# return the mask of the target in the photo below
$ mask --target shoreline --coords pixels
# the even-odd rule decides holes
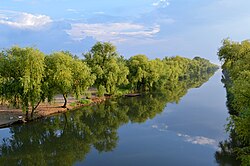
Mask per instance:
[[[34,118],[28,121],[25,121],[25,113],[20,109],[13,108],[9,108],[6,106],[1,106],[0,104],[0,129],[2,129],[10,127],[14,125],[17,125],[31,122],[36,120],[55,115],[63,113],[70,111],[72,111],[79,108],[93,105],[102,103],[103,102],[112,97],[108,96],[105,96],[103,97],[93,97],[89,99],[93,102],[86,104],[81,104],[80,102],[73,98],[69,99],[68,100],[67,108],[62,108],[62,103],[60,102],[60,98],[54,103],[53,104],[47,103],[41,103],[38,107],[34,113]],[[75,106],[69,105],[72,103],[76,103],[76,105]]]

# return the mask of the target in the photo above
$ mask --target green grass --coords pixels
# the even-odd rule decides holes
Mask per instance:
[[[70,106],[74,107],[78,104],[76,102],[72,102],[71,104],[70,102]]]
[[[83,99],[79,100],[79,103],[82,104],[88,104],[92,103],[92,101],[88,99]]]

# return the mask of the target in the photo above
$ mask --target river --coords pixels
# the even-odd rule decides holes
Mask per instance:
[[[123,98],[119,100],[112,100],[107,103],[47,118],[21,126],[15,126],[10,128],[0,129],[0,165],[79,165],[94,166],[92,165],[147,166],[156,165],[205,166],[220,165],[216,162],[215,153],[218,149],[219,142],[228,138],[228,134],[225,131],[225,124],[227,124],[228,111],[226,107],[226,93],[221,81],[221,70],[219,70],[208,81],[197,88],[189,89],[185,96],[181,97],[176,104],[171,99],[168,103],[169,96],[161,95],[146,95],[141,97],[131,98]]]

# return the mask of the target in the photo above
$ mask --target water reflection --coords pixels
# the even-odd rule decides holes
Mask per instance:
[[[180,137],[183,137],[186,142],[189,142],[193,144],[206,145],[211,145],[215,147],[216,147],[216,141],[213,139],[202,136],[192,136],[185,134],[178,133],[177,135]]]
[[[231,131],[228,139],[219,143],[219,148],[220,148],[215,154],[215,158],[217,163],[222,166],[228,166],[226,165],[236,166],[241,165],[239,160],[236,159],[236,155],[233,149],[241,146],[239,141],[237,139],[236,141],[235,134],[237,134],[233,131]]]
[[[226,165],[230,165],[235,166],[241,165],[241,163],[239,159],[237,159],[237,155],[235,149],[239,148],[240,149],[244,147],[244,146],[239,139],[238,141],[235,130],[233,126],[233,123],[229,121],[229,122],[227,125],[228,130],[230,130],[226,132],[229,132],[229,138],[226,140],[220,142],[218,146],[219,146],[219,150],[217,152],[216,150],[215,156],[216,162],[222,166]],[[233,93],[229,90],[231,85],[231,81],[228,74],[225,70],[222,70],[223,74],[221,81],[224,85],[226,92],[226,100],[227,98],[226,105],[229,113],[231,117],[232,116],[238,115],[238,113],[233,107]]]
[[[121,98],[109,100],[101,104],[89,107],[85,107],[79,110],[51,117],[48,117],[42,120],[25,125],[11,127],[10,132],[11,136],[3,139],[0,148],[0,165],[72,165],[77,161],[82,161],[91,150],[93,148],[100,152],[106,152],[114,150],[116,147],[119,139],[117,131],[120,126],[129,122],[136,123],[142,123],[149,119],[151,119],[162,112],[169,102],[178,102],[182,96],[186,94],[189,88],[199,87],[210,78],[211,74],[195,80],[190,80],[180,81],[177,86],[172,86],[165,91],[152,94],[146,94],[140,97],[132,98]],[[151,126],[154,128],[158,128],[158,126]],[[166,125],[164,129],[167,130]]]

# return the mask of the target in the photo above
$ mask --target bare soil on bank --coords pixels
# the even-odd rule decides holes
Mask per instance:
[[[74,99],[76,98],[70,97],[68,99],[67,108],[62,108],[63,103],[64,105],[64,100],[62,96],[58,95],[58,97],[57,95],[52,103],[41,103],[35,111],[34,115],[34,119],[38,119],[41,118],[60,113],[62,113],[81,107],[95,104],[100,103],[106,100],[107,97],[93,97],[91,98],[92,102],[91,104],[81,104],[77,102],[78,100]],[[12,125],[13,124],[20,122],[24,122],[25,117],[25,113],[23,112],[21,108],[19,109],[9,107],[5,105],[0,105],[0,128],[8,127]],[[71,103],[78,103],[72,106]]]

